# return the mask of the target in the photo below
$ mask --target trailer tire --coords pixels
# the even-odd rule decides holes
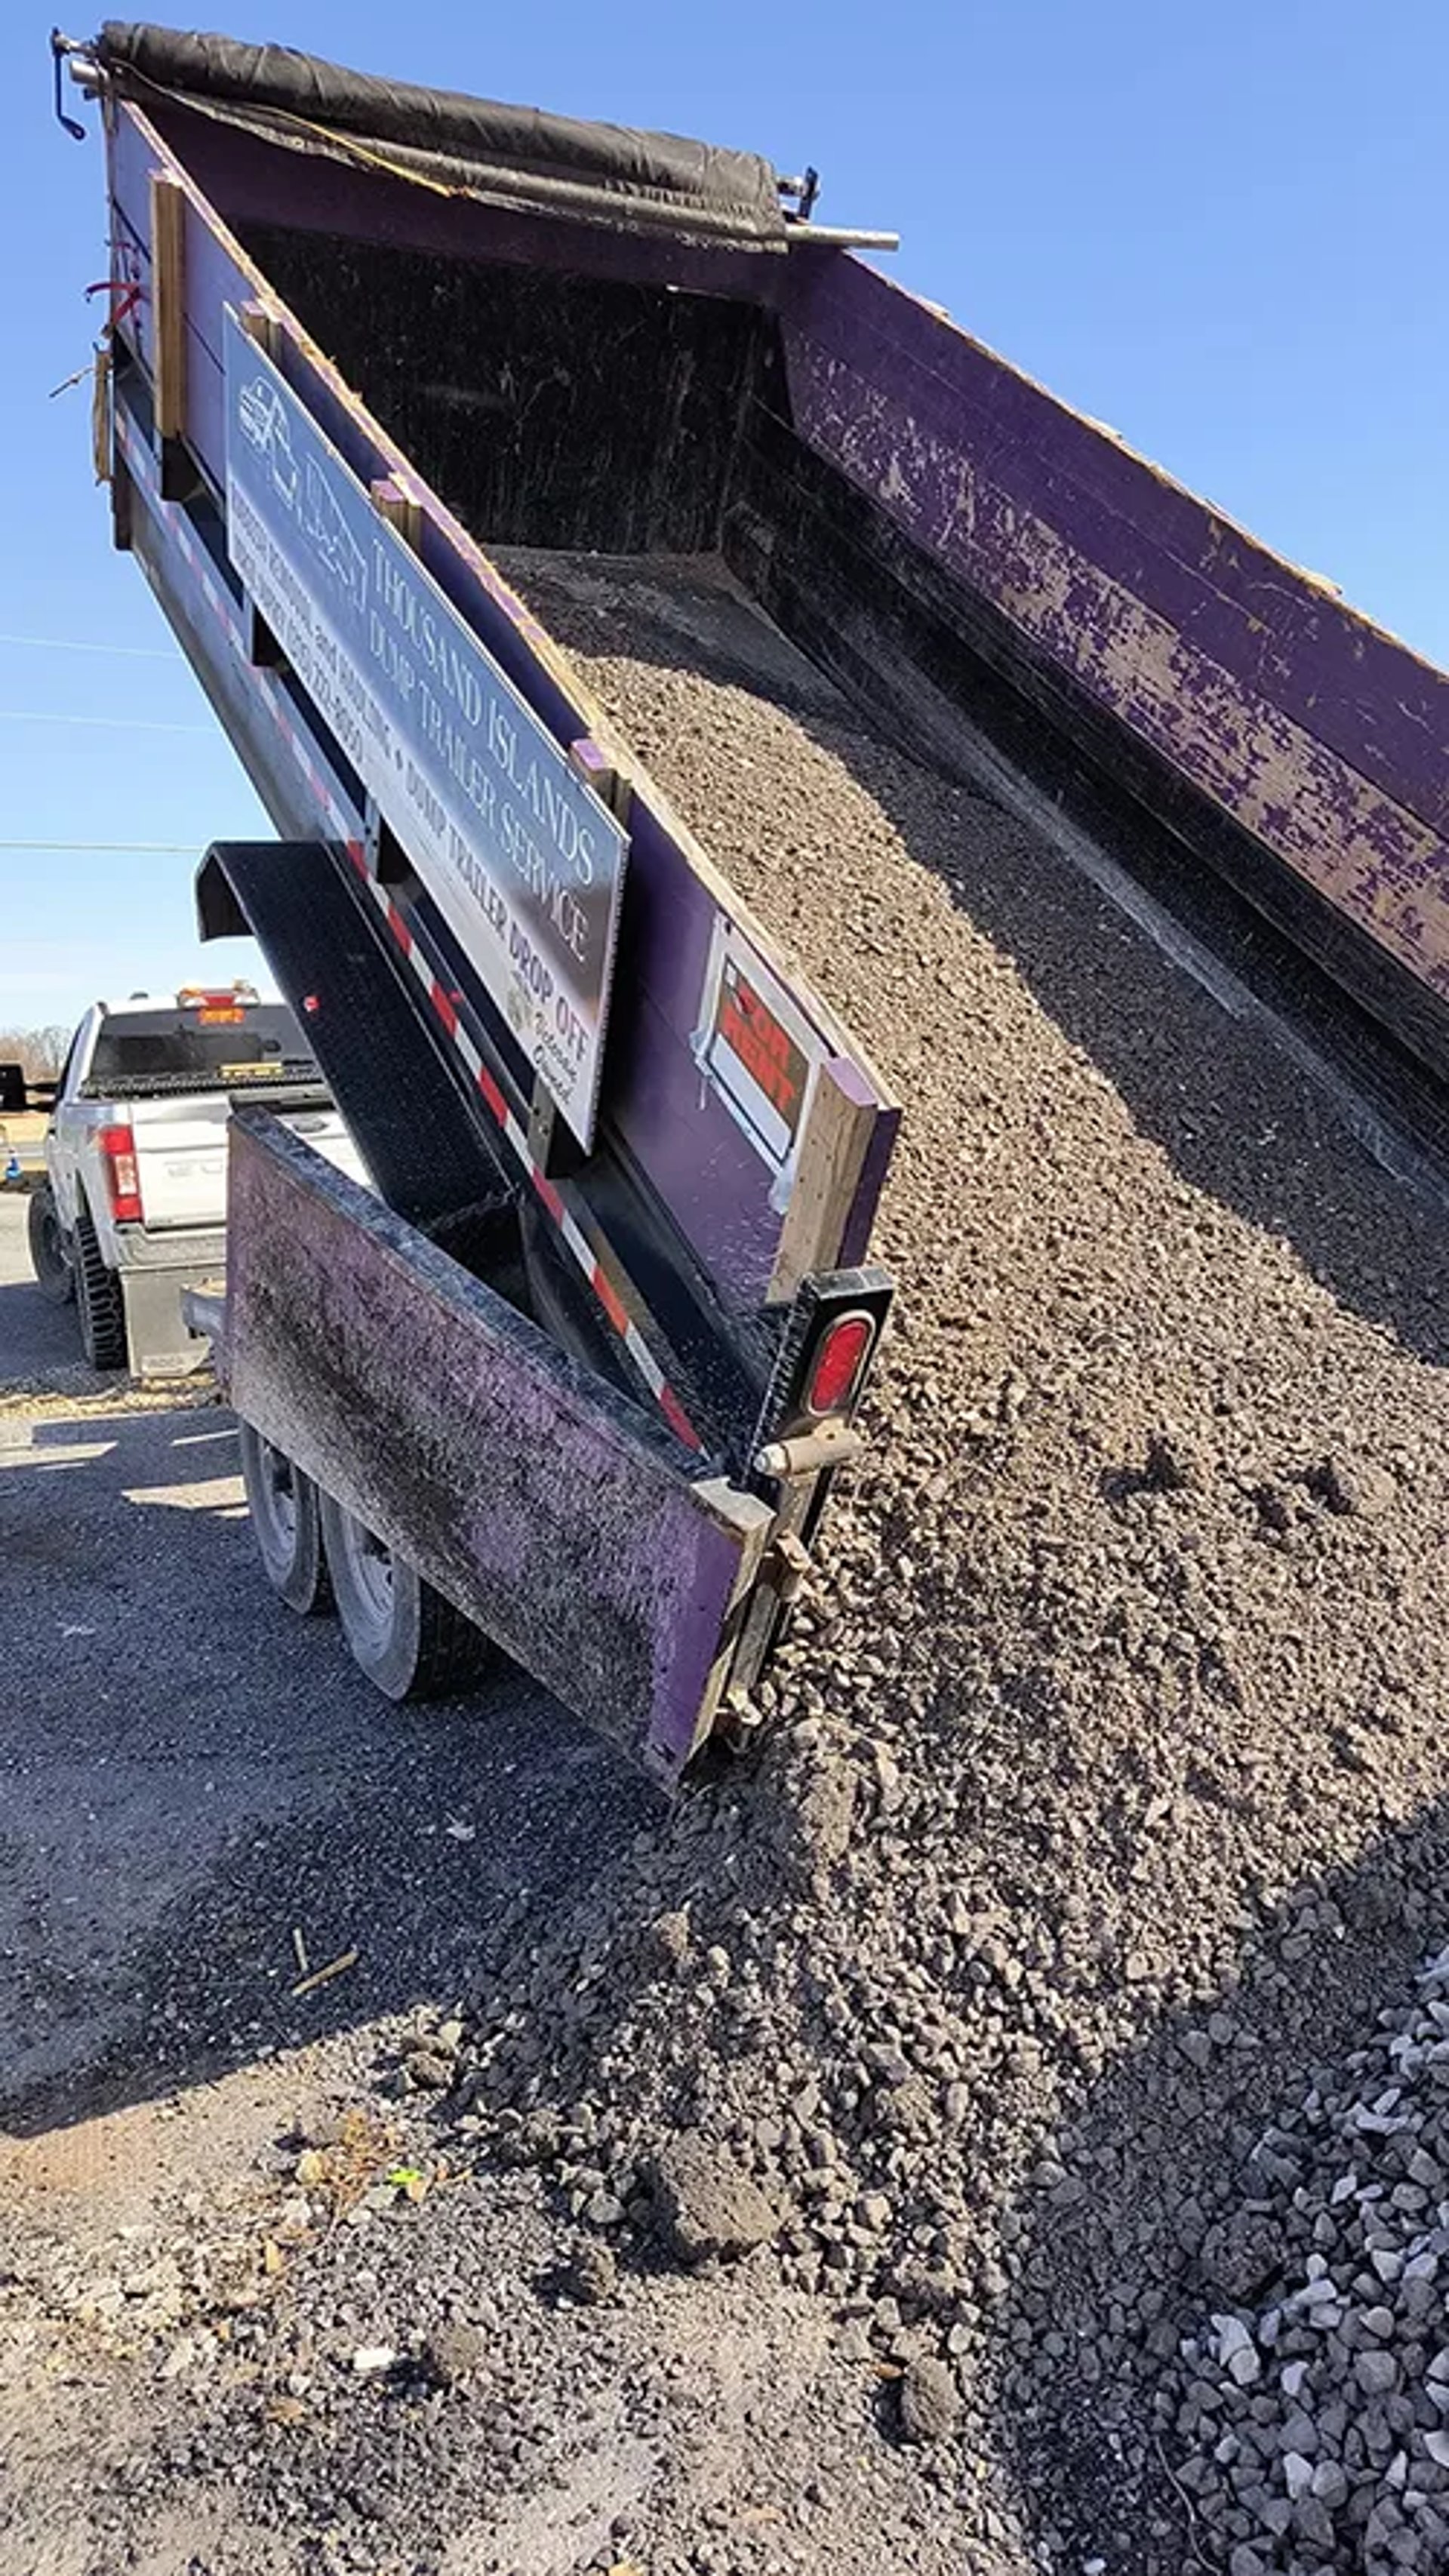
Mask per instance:
[[[70,1243],[60,1219],[53,1193],[48,1184],[43,1184],[30,1195],[27,1217],[28,1248],[37,1287],[46,1300],[61,1307],[70,1302],[76,1294],[75,1266]]]
[[[490,1657],[489,1643],[478,1628],[331,1496],[319,1491],[321,1528],[336,1607],[352,1656],[375,1686],[393,1701],[421,1701],[457,1695],[472,1685]]]
[[[238,1423],[241,1465],[254,1542],[268,1581],[286,1604],[303,1616],[323,1612],[334,1606],[323,1545],[316,1485],[279,1449],[267,1441],[249,1422]]]
[[[81,1337],[85,1356],[90,1366],[99,1372],[120,1369],[126,1365],[127,1339],[121,1278],[105,1263],[89,1212],[83,1205],[78,1211],[74,1238],[77,1296]]]

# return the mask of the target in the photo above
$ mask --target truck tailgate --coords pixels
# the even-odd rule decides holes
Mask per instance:
[[[231,1127],[225,1370],[236,1410],[420,1571],[562,1701],[672,1785],[708,1729],[725,1685],[739,1614],[763,1557],[773,1513],[693,1460],[662,1423],[569,1357],[538,1327],[262,1111],[244,1110]]]
[[[129,1110],[145,1225],[152,1230],[187,1227],[215,1230],[222,1221],[227,1185],[227,1131],[232,1112],[232,1101],[221,1093],[134,1102]],[[281,1113],[284,1124],[301,1134],[318,1153],[359,1179],[363,1176],[361,1163],[336,1110],[316,1108]]]
[[[221,1220],[226,1188],[226,1130],[231,1108],[222,1094],[136,1102],[129,1109],[144,1221],[148,1227],[217,1227]]]

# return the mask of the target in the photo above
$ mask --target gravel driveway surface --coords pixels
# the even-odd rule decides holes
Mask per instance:
[[[1442,1208],[1390,1176],[1259,1015],[1230,1016],[1046,844],[964,781],[904,757],[769,633],[717,568],[518,559],[515,574],[688,819],[869,1045],[909,1106],[880,1228],[903,1298],[869,1409],[869,1452],[832,1509],[827,1557],[773,1681],[759,1757],[665,1811],[533,1692],[506,1683],[440,1720],[400,1718],[368,1699],[328,1633],[274,1610],[251,1575],[226,1416],[205,1405],[152,1414],[77,1394],[0,1416],[0,1604],[9,1710],[0,2086],[11,2141],[0,2183],[0,2423],[20,2576],[583,2576],[883,2576],[1300,2576],[1442,2569],[1449,2467],[1436,2390],[1449,2389],[1449,2129],[1440,2106],[1449,1825],[1443,1801],[1449,1406]],[[300,1996],[296,1935],[333,1979]]]
[[[912,2466],[899,2475],[874,2428],[875,2383],[843,2364],[816,2303],[784,2300],[767,2269],[697,2280],[661,2263],[568,2272],[577,2233],[550,2177],[474,2165],[467,2141],[440,2152],[432,2111],[457,2049],[453,2014],[544,1935],[556,1902],[612,1871],[663,1816],[657,1797],[532,1686],[510,1674],[450,1709],[397,1713],[362,1683],[329,1621],[299,1621],[269,1596],[253,1564],[230,1416],[201,1389],[162,1409],[76,1366],[70,1316],[47,1307],[27,1279],[21,1202],[0,1201],[0,2491],[0,2565],[18,2576],[289,2576],[318,2567],[370,2576],[534,2576],[629,2563],[629,2534],[642,2521],[676,2531],[693,2567],[734,2565],[710,2533],[737,2532],[750,2566],[814,2564],[814,2531],[830,2564],[868,2576],[894,2554],[934,2572],[945,2560],[910,2553],[938,2507],[935,2487]],[[354,1962],[302,1997],[296,1935],[309,1970]],[[783,2407],[789,2428],[765,2467],[759,2446]]]

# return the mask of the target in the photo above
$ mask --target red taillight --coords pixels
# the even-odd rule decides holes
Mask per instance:
[[[876,1332],[872,1317],[856,1313],[840,1317],[825,1333],[816,1352],[806,1390],[806,1409],[817,1417],[843,1412],[857,1391]]]
[[[133,1131],[128,1125],[105,1126],[100,1132],[99,1145],[106,1171],[113,1219],[119,1223],[140,1223],[143,1217]]]

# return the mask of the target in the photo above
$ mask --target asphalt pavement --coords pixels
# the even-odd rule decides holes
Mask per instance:
[[[0,1396],[18,1380],[44,1384],[59,1370],[68,1382],[84,1372],[74,1308],[57,1309],[46,1302],[35,1285],[27,1248],[28,1193],[0,1187]],[[90,1385],[102,1383],[85,1375]]]
[[[268,1591],[251,1547],[232,1417],[213,1401],[158,1409],[77,1367],[74,1315],[39,1298],[24,1255],[24,1200],[0,1198],[0,2134],[33,2135],[112,2103],[143,2100],[450,1991],[464,1993],[498,1938],[522,1938],[578,1874],[597,1871],[659,1808],[652,1792],[511,1665],[502,1664],[467,1700],[434,1710],[395,1710],[354,1668],[331,1619],[300,1620]],[[299,2001],[294,1930],[314,1966],[355,1950],[356,1965]]]

